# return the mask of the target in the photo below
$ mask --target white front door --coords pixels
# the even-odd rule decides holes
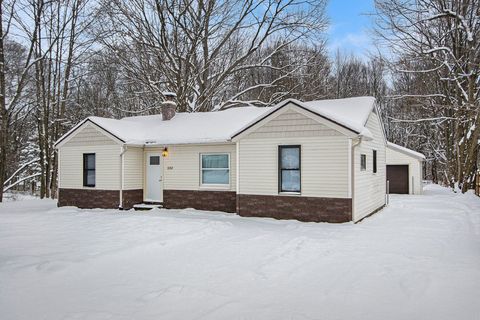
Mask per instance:
[[[161,153],[155,152],[148,152],[146,155],[146,190],[145,201],[158,202],[163,202],[163,195],[162,158]]]

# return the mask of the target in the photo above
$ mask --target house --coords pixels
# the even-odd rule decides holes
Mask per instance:
[[[167,208],[191,208],[235,212],[242,216],[271,217],[281,219],[297,219],[302,221],[335,222],[358,221],[385,206],[386,184],[386,140],[373,96],[344,99],[303,102],[291,99],[283,101],[274,107],[242,107],[206,113],[175,113],[175,104],[171,99],[162,104],[162,115],[129,117],[118,120],[95,117],[85,119],[56,142],[59,160],[59,206],[76,206],[82,208],[119,208],[128,209],[139,203],[160,203]]]
[[[389,193],[408,194],[418,195],[423,193],[423,185],[422,181],[423,173],[423,164],[425,160],[425,156],[422,154],[412,150],[390,142],[388,142],[386,151],[387,179],[389,182]]]

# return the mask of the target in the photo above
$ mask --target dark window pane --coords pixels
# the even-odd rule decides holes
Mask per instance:
[[[300,158],[300,152],[299,148],[282,148],[281,151],[281,168],[284,169],[299,169],[300,161],[299,156]]]
[[[150,156],[150,165],[160,165],[160,156]]]
[[[90,154],[86,155],[86,169],[95,169],[95,155],[93,154]]]
[[[298,170],[282,170],[282,182],[281,189],[282,191],[293,192],[299,192],[300,190],[300,171]]]
[[[92,186],[96,185],[95,184],[95,172],[94,170],[91,170],[87,171],[87,180],[86,178],[87,185]]]
[[[377,171],[377,151],[375,150],[373,150],[373,172],[376,173]]]
[[[366,156],[367,155],[363,154],[361,156],[361,169],[362,171],[366,170]]]

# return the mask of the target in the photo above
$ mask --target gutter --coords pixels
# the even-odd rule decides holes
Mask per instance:
[[[127,146],[126,144],[122,144],[121,148],[120,159],[120,177],[119,196],[119,207],[118,207],[121,211],[123,208],[123,195],[124,175],[124,155],[127,150]]]
[[[134,144],[128,143],[128,146],[132,146],[143,147],[147,149],[150,148],[159,148],[164,147],[168,145],[227,145],[236,143],[229,138],[225,138],[227,139],[196,142],[168,142],[168,141],[160,143],[161,142],[150,143],[138,144]]]

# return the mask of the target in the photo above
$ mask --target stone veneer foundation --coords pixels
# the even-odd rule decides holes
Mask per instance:
[[[80,189],[68,189],[63,188],[59,189],[58,206],[75,206],[81,208],[106,208],[104,209],[118,208],[119,204],[119,191],[117,190]],[[123,209],[128,209],[132,208],[134,204],[141,203],[143,200],[143,189],[138,189],[136,190],[123,190]]]
[[[163,190],[164,207],[175,209],[192,208],[200,210],[215,211],[221,211],[233,213],[236,212],[236,192],[228,191],[191,190]]]
[[[237,197],[237,213],[242,216],[257,217],[270,217],[278,219],[294,219],[306,222],[330,222],[339,223],[352,221],[352,199],[348,198],[329,198],[277,195],[279,196],[261,195],[253,195],[239,194]]]

